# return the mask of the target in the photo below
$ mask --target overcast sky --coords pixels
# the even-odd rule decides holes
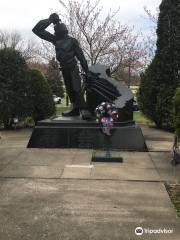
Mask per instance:
[[[26,36],[32,36],[31,30],[33,26],[37,23],[37,21],[43,18],[47,18],[53,11],[57,12],[61,11],[59,1],[57,0],[0,0],[0,29],[16,29]],[[154,12],[159,5],[162,0],[113,0],[115,1],[107,0],[101,0],[100,5],[104,6],[104,10],[105,12],[110,9],[108,8],[115,9],[120,5],[120,12],[118,18],[122,23],[126,23],[130,25],[134,25],[137,30],[141,30],[145,31],[149,26],[149,24],[145,17],[143,7],[146,6]]]

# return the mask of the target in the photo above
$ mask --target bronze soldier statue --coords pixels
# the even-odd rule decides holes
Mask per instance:
[[[91,119],[91,114],[88,110],[81,89],[81,78],[79,74],[79,69],[77,63],[78,59],[84,72],[88,75],[89,71],[87,62],[85,58],[82,50],[79,45],[78,41],[74,38],[69,36],[67,28],[65,24],[61,22],[58,15],[56,13],[52,13],[48,19],[40,20],[35,26],[32,30],[38,37],[52,43],[55,47],[56,53],[56,57],[60,64],[63,77],[66,88],[67,93],[70,99],[72,105],[72,109],[70,111],[62,113],[63,116],[69,117],[74,116],[78,116],[81,114],[83,119]],[[52,34],[45,29],[52,23],[54,24],[54,34]]]

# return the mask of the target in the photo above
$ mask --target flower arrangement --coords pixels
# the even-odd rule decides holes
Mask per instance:
[[[111,134],[111,129],[112,129],[114,125],[114,121],[117,121],[118,119],[118,112],[116,108],[115,104],[110,103],[106,102],[102,102],[101,104],[96,107],[95,112],[97,121],[102,124],[102,130],[105,135],[110,136]]]

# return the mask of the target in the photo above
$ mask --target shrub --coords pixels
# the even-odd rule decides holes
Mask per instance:
[[[29,115],[28,94],[28,77],[27,79],[28,68],[25,61],[20,52],[15,50],[11,48],[0,49],[0,119],[3,123],[5,128],[11,127],[13,122],[13,118],[17,118],[20,119]]]
[[[32,116],[35,122],[42,120],[51,116],[55,113],[55,105],[52,97],[52,93],[46,79],[39,70],[32,69],[34,70],[30,70],[29,74],[30,78],[30,87],[31,97],[30,97],[32,112]]]

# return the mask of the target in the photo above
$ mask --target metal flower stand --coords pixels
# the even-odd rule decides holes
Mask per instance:
[[[113,153],[112,149],[111,148],[111,136],[105,135],[104,133],[104,151],[94,151],[92,155],[92,160],[90,161],[95,162],[118,162],[122,163],[123,162],[123,158],[119,156],[115,156]]]

